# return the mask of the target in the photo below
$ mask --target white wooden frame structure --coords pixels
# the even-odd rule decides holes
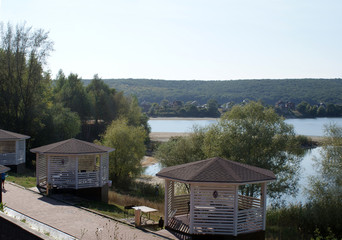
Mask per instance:
[[[48,187],[61,189],[65,188],[70,189],[76,189],[102,187],[108,183],[109,165],[109,152],[114,151],[114,149],[89,143],[75,139],[71,139],[61,142],[30,150],[36,154],[36,171],[37,187],[47,188]],[[69,148],[68,145],[74,145]],[[87,149],[90,145],[91,149]]]
[[[188,234],[232,235],[236,236],[240,234],[250,233],[260,231],[264,231],[266,227],[266,208],[267,182],[275,179],[274,174],[266,173],[271,177],[265,177],[265,180],[242,183],[238,183],[194,181],[187,179],[182,180],[173,178],[172,176],[178,176],[182,177],[182,171],[187,173],[191,178],[195,178],[190,171],[194,164],[193,163],[180,165],[185,169],[178,169],[174,167],[170,167],[171,171],[166,168],[160,171],[157,176],[165,179],[165,227],[174,230]],[[239,186],[247,184],[261,184],[261,193],[259,198],[250,197],[239,194]],[[190,194],[180,195],[175,195],[175,183],[179,182],[186,184],[190,187]],[[206,173],[207,164],[201,173]],[[218,163],[212,159],[209,159],[214,164]],[[205,178],[202,174],[200,178]],[[227,170],[219,164],[224,170]]]
[[[37,162],[36,166],[37,186],[43,187],[49,184],[49,186],[59,188],[65,188],[76,189],[96,187],[101,187],[108,182],[108,168],[109,170],[108,161],[108,153],[104,154],[96,155],[46,155],[37,153]]]
[[[5,166],[17,165],[22,164],[26,162],[26,139],[27,139],[31,138],[28,136],[19,134],[3,130],[0,130],[0,165],[7,165]]]

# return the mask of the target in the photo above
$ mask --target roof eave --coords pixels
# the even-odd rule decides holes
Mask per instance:
[[[169,180],[172,180],[185,183],[198,184],[202,184],[221,185],[240,185],[251,184],[255,184],[274,181],[276,180],[276,178],[272,178],[260,180],[242,181],[221,182],[217,181],[218,182],[212,181],[195,181],[180,179],[168,177],[163,176],[156,174],[157,177]]]

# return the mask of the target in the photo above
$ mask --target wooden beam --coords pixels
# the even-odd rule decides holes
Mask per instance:
[[[39,173],[40,175],[39,168],[39,164],[41,164],[39,161],[39,153],[36,153],[36,183],[38,187],[39,183]]]
[[[194,230],[194,188],[193,184],[190,184],[190,226],[189,233],[191,234],[195,233],[193,232]]]
[[[267,194],[267,183],[265,182],[261,184],[261,202],[263,209],[263,219],[262,230],[264,230],[265,232],[266,226],[266,206],[267,200],[266,202]]]
[[[235,193],[234,200],[234,222],[233,226],[234,236],[237,236],[237,232],[238,218],[238,210],[239,212],[238,203],[238,186],[235,185],[234,188]]]
[[[78,156],[76,156],[75,159],[75,188],[77,191],[78,187]]]
[[[168,201],[168,191],[170,180],[165,179],[165,201],[164,199],[165,203],[164,201],[165,206],[164,213],[164,227],[168,226],[168,204],[169,206]]]

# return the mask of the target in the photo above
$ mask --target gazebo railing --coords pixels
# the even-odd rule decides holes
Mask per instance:
[[[95,172],[84,172],[78,173],[78,188],[84,188],[95,187],[99,187],[100,185],[99,172],[97,171],[93,171]]]
[[[253,208],[241,210],[240,209],[238,213],[238,217],[237,230],[238,234],[251,232],[261,230],[263,225],[263,207],[258,207],[260,208]]]
[[[238,203],[240,211],[242,209],[259,208],[261,207],[261,200],[257,198],[241,195],[239,195],[238,198]]]
[[[176,210],[175,216],[187,214],[189,214],[190,208],[189,210],[190,199],[190,195],[188,194],[184,194],[186,195],[180,195],[174,196],[174,198],[172,200],[172,209],[175,210]]]
[[[0,154],[0,164],[3,165],[16,165],[17,163],[17,154],[15,153],[4,153]]]
[[[52,185],[52,186],[56,186],[60,188],[73,188],[78,189],[82,188],[99,187],[100,185],[99,171],[89,172],[78,172],[76,177],[75,173],[70,171],[71,172],[63,172],[59,174],[52,175],[50,181]]]

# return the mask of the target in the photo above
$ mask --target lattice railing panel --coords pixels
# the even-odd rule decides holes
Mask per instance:
[[[194,218],[193,223],[194,229],[194,233],[203,234],[207,233],[210,234],[234,234],[234,207],[235,189],[233,186],[229,187],[205,186],[195,186],[194,189]]]
[[[37,164],[37,171],[38,175],[37,176],[38,180],[38,184],[41,186],[46,186],[47,182],[47,159],[45,155],[41,154],[39,154],[38,157],[37,161],[39,161],[35,164]]]
[[[49,183],[56,186],[60,188],[75,188],[76,186],[76,164],[75,157],[61,156],[50,156],[49,159]]]
[[[238,215],[237,233],[246,233],[255,231],[262,230],[263,224],[263,212],[264,208],[260,207],[261,208],[254,208],[242,210],[239,210]]]
[[[101,157],[101,171],[100,169],[101,175],[102,185],[106,184],[108,182],[109,176],[109,155],[107,152],[106,154],[102,154]]]
[[[256,198],[242,195],[239,195],[238,202],[240,211],[242,209],[259,208],[261,207],[261,199]]]
[[[173,201],[173,209],[177,209],[176,216],[178,215],[189,214],[190,208],[189,210],[190,204],[190,195],[188,194],[184,195],[182,195],[174,196]]]

